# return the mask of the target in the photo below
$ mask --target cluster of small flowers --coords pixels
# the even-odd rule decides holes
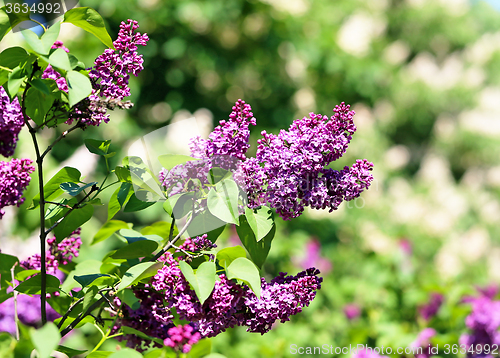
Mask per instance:
[[[81,228],[79,228],[74,231],[66,238],[57,244],[56,237],[46,239],[50,249],[46,253],[46,265],[47,273],[62,278],[62,273],[58,269],[60,264],[65,265],[71,262],[74,257],[78,257],[80,247],[82,243],[80,236]],[[21,266],[26,269],[34,269],[39,270],[41,267],[41,263],[40,254],[35,254],[26,260],[21,262]]]
[[[283,272],[269,283],[262,279],[260,300],[247,285],[241,286],[230,280],[223,274],[219,275],[211,294],[202,305],[182,273],[178,265],[179,258],[175,259],[172,253],[167,252],[160,259],[164,265],[153,278],[146,289],[135,291],[136,296],[141,300],[141,307],[136,310],[123,306],[123,313],[117,321],[116,330],[123,325],[129,326],[145,333],[152,337],[163,339],[171,338],[168,330],[174,326],[173,321],[172,307],[181,319],[189,321],[193,329],[190,334],[200,333],[200,337],[213,337],[229,328],[237,326],[247,326],[247,331],[264,333],[268,332],[275,321],[287,322],[292,315],[297,314],[314,299],[316,292],[321,286],[322,278],[318,277],[319,271],[313,268],[304,271],[295,276],[287,276]],[[139,348],[151,342],[135,337],[131,342],[131,347]]]
[[[0,220],[5,213],[2,209],[7,206],[14,205],[20,206],[24,202],[25,198],[21,198],[24,191],[30,182],[30,175],[35,169],[30,159],[12,159],[10,162],[0,161]]]
[[[337,209],[341,202],[352,200],[360,195],[362,191],[368,188],[373,178],[371,171],[374,165],[365,159],[359,160],[351,167],[346,167],[339,171],[325,167],[345,154],[356,128],[353,122],[354,111],[350,111],[350,106],[343,103],[334,108],[334,115],[330,117],[312,113],[307,117],[293,122],[288,131],[283,130],[277,135],[262,132],[263,139],[259,139],[256,160],[247,160],[242,166],[246,179],[245,187],[249,190],[249,206],[254,207],[267,203],[276,210],[281,217],[286,220],[300,216],[306,206],[316,209],[330,208],[330,212]]]
[[[55,276],[62,280],[64,275],[58,268],[60,263],[66,264],[72,261],[73,257],[77,257],[79,249],[81,245],[81,240],[79,236],[81,232],[80,227],[74,231],[70,235],[59,243],[56,242],[56,237],[48,239],[49,249],[46,254],[46,263],[47,273]],[[39,326],[41,319],[40,309],[41,305],[40,296],[36,294],[32,296],[21,294],[17,296],[18,314],[20,322],[26,325],[35,327]],[[7,332],[13,334],[15,333],[14,301],[12,297],[0,304],[0,332]],[[28,269],[40,270],[41,266],[40,254],[36,254],[20,262],[21,268]],[[48,321],[53,321],[61,316],[47,304],[46,309]]]
[[[472,332],[468,334],[463,334],[460,338],[459,343],[466,345],[467,349],[472,346],[475,347],[478,345],[484,346],[485,345],[500,345],[500,333],[498,329],[500,326],[500,301],[493,299],[496,294],[496,290],[479,291],[482,293],[479,297],[473,298],[469,297],[464,301],[472,304],[472,311],[470,315],[466,317],[465,324]],[[487,355],[482,352],[477,356],[488,357],[492,357],[492,355]],[[468,357],[477,357],[474,355],[470,355],[469,353]]]
[[[18,317],[20,322],[25,325],[33,327],[39,327],[41,322],[41,316],[40,312],[41,308],[41,302],[39,294],[31,296],[23,294],[19,294],[17,297]],[[0,304],[0,332],[6,332],[14,335],[16,331],[14,302],[14,298],[10,298]],[[53,321],[61,316],[47,303],[46,305],[47,321]]]
[[[169,337],[164,340],[164,345],[172,348],[176,351],[180,351],[183,353],[188,353],[191,349],[192,345],[196,343],[200,340],[201,336],[199,332],[194,332],[193,326],[187,324],[185,325],[180,325],[176,327],[173,327],[168,330]]]
[[[190,251],[194,252],[197,251],[208,250],[207,251],[217,247],[217,245],[213,243],[208,239],[207,240],[208,235],[206,234],[201,235],[203,236],[199,236],[193,239],[194,238],[187,238],[184,242],[179,248],[184,250],[186,251]]]
[[[130,95],[129,80],[131,73],[137,76],[143,69],[143,57],[137,53],[138,45],[146,46],[148,39],[147,34],[134,33],[139,27],[137,21],[130,20],[121,23],[118,38],[113,43],[115,49],[107,49],[94,61],[94,67],[89,73],[93,88],[90,96],[75,105],[66,123],[70,124],[75,120],[80,119],[82,124],[97,126],[102,122],[109,122],[106,102],[119,102]],[[68,92],[68,86],[64,77],[49,65],[42,74],[42,78],[49,78],[54,80],[60,90]],[[69,52],[61,41],[56,41],[52,48],[61,48]]]
[[[432,345],[430,339],[436,335],[436,330],[432,328],[426,328],[421,331],[417,337],[414,342],[412,342],[410,346],[413,348],[417,348],[415,351],[415,358],[428,358],[434,355],[431,352],[433,346]],[[417,349],[421,347],[423,349]]]
[[[228,120],[221,120],[218,125],[210,134],[208,139],[203,139],[198,136],[191,138],[190,147],[192,157],[200,160],[187,162],[187,163],[172,168],[169,172],[164,169],[160,170],[159,179],[162,184],[168,191],[170,196],[180,193],[189,179],[199,179],[202,185],[209,183],[207,179],[210,169],[216,167],[231,171],[235,171],[238,167],[239,162],[246,158],[245,154],[249,147],[249,138],[250,136],[249,125],[256,125],[256,120],[253,115],[250,105],[239,99],[232,108],[232,111]]]
[[[7,157],[13,155],[17,142],[19,133],[24,123],[23,117],[18,99],[14,98],[11,102],[6,92],[3,87],[0,87],[0,155]]]
[[[73,118],[81,118],[82,123],[97,126],[102,122],[109,123],[109,117],[106,106],[101,104],[101,99],[108,101],[121,101],[126,97],[130,96],[129,79],[131,73],[136,76],[143,70],[143,57],[137,53],[138,45],[146,46],[149,39],[147,34],[134,33],[139,27],[137,21],[129,19],[127,22],[121,21],[118,37],[113,43],[116,50],[111,49],[107,49],[95,60],[93,69],[89,72],[89,76],[92,82],[93,88],[92,93],[76,110]]]

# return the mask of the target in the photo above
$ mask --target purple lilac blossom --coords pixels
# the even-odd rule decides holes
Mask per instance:
[[[428,358],[432,356],[431,350],[432,346],[430,339],[436,335],[436,331],[432,328],[426,328],[420,332],[415,341],[411,343],[410,347],[415,348],[415,358]]]
[[[306,243],[304,253],[305,251],[305,257],[299,261],[299,265],[304,269],[311,267],[317,267],[324,275],[332,270],[332,265],[330,261],[320,255],[321,249],[321,244],[318,239],[311,239]]]
[[[73,258],[78,256],[81,243],[80,235],[81,229],[78,228],[58,244],[55,237],[47,239],[49,247],[46,253],[46,263],[47,273],[55,276],[62,280],[64,275],[58,268],[60,264],[67,265]],[[23,294],[17,295],[18,312],[18,316],[21,323],[29,326],[38,327],[41,322],[41,316],[40,312],[41,302],[39,294],[31,296]],[[0,304],[0,332],[4,332],[15,333],[14,304],[14,299],[10,298]],[[23,269],[28,269],[40,270],[41,266],[40,254],[36,254],[19,263]],[[53,321],[61,316],[47,304],[46,309],[48,321]],[[58,291],[53,294],[57,295]]]
[[[260,300],[247,285],[238,285],[223,274],[219,275],[212,292],[202,306],[196,295],[182,274],[178,264],[180,258],[175,259],[172,253],[167,252],[160,259],[164,265],[151,280],[145,289],[134,291],[141,302],[140,308],[134,311],[126,305],[122,306],[123,314],[119,318],[114,328],[115,332],[123,325],[129,326],[157,338],[164,340],[171,338],[169,330],[174,326],[172,308],[178,314],[180,319],[189,321],[194,333],[199,332],[200,338],[213,337],[229,328],[237,326],[247,326],[247,331],[263,333],[268,332],[276,321],[287,322],[294,315],[300,312],[314,299],[316,292],[321,286],[322,278],[318,277],[319,271],[312,268],[293,276],[287,276],[284,272],[268,283],[262,279]],[[133,336],[128,346],[142,350],[152,342]],[[200,241],[199,238],[192,241]]]
[[[190,144],[191,156],[200,160],[188,162],[174,167],[169,172],[164,169],[160,170],[159,179],[167,191],[169,196],[180,193],[189,179],[199,179],[202,185],[208,184],[207,177],[211,168],[217,167],[232,171],[236,171],[241,161],[246,159],[245,154],[249,147],[249,135],[250,137],[249,125],[256,125],[256,120],[253,115],[250,105],[239,99],[232,108],[232,111],[228,120],[221,120],[218,125],[210,134],[208,139],[203,139],[198,136],[192,138]]]
[[[173,327],[168,330],[169,337],[164,340],[164,345],[172,348],[176,351],[180,351],[183,353],[188,353],[191,349],[192,345],[196,343],[200,340],[201,336],[199,332],[195,332],[194,328],[190,324]]]
[[[0,155],[7,157],[13,155],[18,139],[18,135],[24,123],[20,105],[17,97],[10,101],[9,97],[3,87],[0,87]]]
[[[24,202],[25,198],[21,198],[23,193],[31,180],[30,175],[35,169],[30,159],[12,159],[10,162],[0,161],[0,220],[5,213],[1,209],[7,206],[15,205],[19,207]]]
[[[491,354],[487,354],[485,349],[479,349],[479,352],[475,348],[479,345],[483,348],[485,344],[492,348],[492,345],[500,345],[500,333],[498,330],[500,326],[500,301],[496,301],[491,297],[491,292],[486,291],[486,295],[480,290],[481,295],[476,298],[467,297],[465,301],[472,305],[472,312],[466,318],[465,323],[470,332],[462,335],[459,340],[459,343],[465,345],[468,351],[471,346],[474,346],[474,351],[479,353],[474,353],[468,352],[466,357],[485,357],[489,358],[494,356]]]
[[[333,116],[329,117],[318,114],[310,113],[309,117],[294,121],[288,131],[283,130],[277,135],[262,132],[263,139],[258,140],[257,161],[247,163],[244,169],[248,172],[260,172],[259,167],[263,164],[265,175],[264,183],[265,193],[255,193],[255,185],[253,177],[248,177],[247,186],[253,189],[251,198],[257,197],[257,202],[252,202],[248,205],[253,207],[261,204],[263,194],[264,201],[277,210],[278,214],[285,220],[300,216],[306,206],[316,209],[324,209],[329,208],[330,212],[337,209],[341,202],[352,200],[360,195],[362,191],[368,188],[373,178],[371,171],[374,165],[365,159],[356,161],[352,167],[346,167],[339,171],[327,168],[329,164],[338,159],[345,153],[356,129],[353,120],[354,111],[349,110],[350,106],[343,103],[335,107]]]
[[[137,76],[143,69],[143,57],[137,53],[138,45],[145,46],[149,40],[148,35],[135,32],[139,27],[138,22],[130,19],[126,22],[122,21],[117,39],[113,43],[115,49],[107,49],[94,61],[94,66],[89,73],[92,85],[92,92],[90,96],[81,101],[74,106],[66,123],[70,124],[75,120],[80,120],[82,124],[97,126],[102,122],[109,123],[109,114],[107,114],[108,103],[117,103],[131,95],[129,85],[130,74]],[[43,73],[42,78],[49,78],[54,80],[60,90],[68,92],[68,87],[65,78],[49,65]],[[56,41],[51,48],[61,48],[69,52],[61,41]]]
[[[418,310],[421,317],[428,321],[429,320],[436,315],[444,300],[444,296],[438,293],[432,293],[430,299],[428,303],[420,307],[419,308]]]
[[[351,304],[346,304],[343,309],[343,311],[347,319],[352,320],[356,319],[360,316],[361,312],[359,306],[353,303],[349,303]]]

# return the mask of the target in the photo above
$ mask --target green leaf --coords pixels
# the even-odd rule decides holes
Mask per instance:
[[[180,261],[179,264],[181,270],[183,274],[186,279],[190,284],[194,290],[201,304],[203,304],[212,292],[215,284],[215,276],[216,272],[215,263],[210,261],[202,263],[195,272],[185,261]]]
[[[151,262],[147,262],[143,263],[140,263],[132,267],[126,271],[118,288],[118,292],[126,288],[135,284],[141,280],[155,275],[157,273],[158,269],[162,267],[164,263],[158,262],[155,263]]]
[[[77,355],[80,355],[88,351],[86,350],[78,350],[74,349],[64,346],[60,345],[56,350],[59,352],[66,354],[69,358],[71,358]]]
[[[136,194],[134,192],[134,195],[130,196],[130,198],[124,209],[124,212],[134,212],[142,210],[147,208],[155,204],[157,202],[153,201],[154,202],[143,201],[137,198]]]
[[[108,33],[105,27],[104,21],[100,15],[97,11],[91,8],[87,7],[78,7],[70,10],[65,13],[63,22],[68,22],[73,24],[94,35],[110,48],[114,48],[111,38]]]
[[[89,188],[97,184],[97,182],[93,182],[80,186],[78,184],[71,182],[60,183],[60,188],[72,196],[76,196],[77,195],[84,190]]]
[[[205,358],[225,358],[227,357],[223,355],[218,353],[212,353],[206,356],[203,357]]]
[[[116,232],[121,229],[128,229],[128,225],[126,222],[117,220],[113,220],[106,222],[101,228],[95,235],[92,241],[91,245],[93,245],[100,242],[105,240],[115,233]]]
[[[211,353],[212,348],[212,344],[210,339],[202,339],[197,343],[195,344],[187,355],[188,358],[198,358],[207,357],[207,355]]]
[[[105,156],[108,152],[109,148],[111,141],[111,140],[102,141],[93,139],[85,139],[84,141],[85,145],[90,152],[95,154]]]
[[[64,192],[60,187],[60,184],[66,182],[79,182],[81,174],[76,168],[68,167],[64,167],[49,180],[44,186],[44,195],[46,201],[52,201],[56,198]],[[37,208],[39,205],[40,197],[38,193],[33,200],[33,201],[28,209],[31,210]]]
[[[34,276],[18,285],[15,289],[16,291],[27,294],[40,294],[41,290],[41,274],[37,274],[39,275]],[[58,278],[54,276],[46,274],[46,292],[48,293],[55,292],[59,290],[60,282]]]
[[[243,257],[239,257],[234,260],[226,269],[227,277],[229,279],[237,279],[242,281],[246,283],[252,290],[256,294],[257,298],[260,298],[261,284],[261,280],[258,269],[253,262]]]
[[[147,240],[147,239],[144,235],[137,231],[130,229],[122,229],[119,234],[125,238],[129,244],[134,242],[139,241]]]
[[[14,256],[6,254],[0,253],[0,272],[9,272],[16,262],[19,262],[18,258]]]
[[[12,12],[7,13],[5,6],[0,9],[0,40],[14,27],[23,21],[30,20],[28,13],[10,11]]]
[[[23,71],[20,67],[16,67],[9,75],[8,78],[7,87],[9,98],[12,100],[17,94],[21,85],[26,78],[26,77],[27,76],[23,75]]]
[[[30,333],[31,339],[36,349],[39,354],[39,358],[48,358],[54,350],[56,350],[59,345],[59,341],[61,340],[61,335],[56,325],[52,322],[48,322],[41,328],[37,330],[31,328]]]
[[[246,257],[246,252],[244,248],[240,246],[233,246],[235,247],[231,247],[223,249],[218,252],[217,253],[217,262],[218,260],[220,266],[226,269],[234,260],[240,257]]]
[[[233,180],[227,179],[216,184],[216,186],[209,191],[207,199],[207,205],[210,212],[215,216],[225,222],[229,223],[238,224],[238,200],[239,190],[237,185]]]
[[[19,281],[23,281],[27,278],[41,272],[40,270],[30,269],[28,270],[24,270],[20,271],[15,274],[15,279]]]
[[[218,167],[214,167],[212,168],[211,168],[207,177],[210,184],[215,184],[223,180],[227,179],[232,178],[233,173],[230,171]]]
[[[125,289],[121,291],[117,293],[117,295],[120,300],[127,305],[133,310],[137,310],[140,306],[140,301],[135,295],[131,289]]]
[[[91,286],[87,291],[84,296],[82,311],[82,312],[86,312],[89,307],[94,303],[97,301],[96,295],[97,297],[99,289],[97,286]],[[76,280],[76,275],[75,278]]]
[[[62,292],[60,292],[58,296],[54,295],[50,295],[52,296],[46,300],[52,308],[58,313],[63,316],[66,313],[73,302],[73,297],[71,297]]]
[[[57,21],[52,25],[42,34],[41,39],[43,45],[47,50],[47,55],[50,51],[52,46],[59,36],[61,23]],[[66,54],[63,49],[59,49],[54,52],[56,52],[59,50],[63,51]],[[65,68],[61,67],[59,67],[65,70],[67,70]]]
[[[91,316],[87,316],[81,320],[74,328],[76,329],[81,327],[88,323],[94,324],[95,323],[95,319]],[[76,318],[77,317],[73,317],[69,316],[64,322],[64,326],[69,326]],[[59,318],[53,321],[55,322],[53,323],[57,324],[60,322],[61,318]]]
[[[157,235],[166,240],[169,236],[171,225],[170,223],[164,221],[154,222],[153,224],[142,229],[141,232],[142,235]],[[177,228],[174,228],[173,234],[174,236],[178,234],[178,232]]]
[[[33,87],[37,89],[41,92],[46,95],[50,95],[51,93],[49,86],[51,80],[49,79],[41,79],[37,78],[35,79],[34,79],[30,82]]]
[[[273,212],[269,207],[263,206],[257,209],[251,209],[247,207],[245,209],[245,214],[247,221],[255,235],[257,242],[266,236],[271,230],[274,224]]]
[[[158,248],[158,243],[154,241],[148,240],[141,240],[132,243],[124,247],[117,250],[111,257],[115,259],[130,259],[144,257],[150,254]]]
[[[115,169],[115,174],[117,177],[119,181],[124,182],[132,183],[132,181],[130,171],[129,169],[119,166],[118,165]]]
[[[108,204],[108,220],[111,220],[121,209],[125,202],[127,202],[134,193],[132,183],[122,183],[120,187],[113,193]]]
[[[29,55],[24,48],[17,47],[11,47],[6,49],[0,53],[0,66],[9,68],[13,69],[19,66],[28,59]],[[1,15],[1,10],[0,13]]]
[[[67,72],[66,77],[67,82],[69,90],[68,95],[70,108],[76,104],[90,95],[92,90],[92,86],[90,81],[88,77],[76,71],[72,70]]]
[[[206,210],[195,216],[191,223],[187,229],[187,231],[190,237],[194,237],[202,234],[207,233],[208,237],[206,237],[214,243],[219,236],[223,231],[225,227],[226,223],[214,216],[207,210]]]
[[[39,38],[37,34],[32,31],[28,29],[22,29],[21,32],[28,45],[30,46],[33,51],[39,54],[44,55],[48,55],[52,44],[48,46]]]
[[[91,353],[85,358],[106,358],[110,356],[110,355],[114,353],[115,352],[107,351],[96,351]]]
[[[7,293],[5,290],[1,290],[3,291],[0,291],[0,304],[14,296],[14,293],[12,292]]]
[[[8,80],[10,73],[10,72],[4,69],[0,69],[0,86],[3,86]]]
[[[74,230],[81,226],[85,223],[92,218],[94,211],[94,207],[91,205],[85,205],[84,207],[74,210],[54,229],[54,233],[58,241],[59,242],[70,235]]]
[[[86,287],[90,285],[96,280],[101,277],[110,277],[109,275],[103,274],[88,274],[86,275],[74,276],[75,281],[77,281],[82,287],[82,288]]]
[[[180,164],[183,164],[189,161],[197,161],[201,159],[199,159],[184,155],[174,155],[169,154],[165,155],[162,155],[158,157],[158,159],[161,165],[168,171],[169,171],[176,166]]]
[[[49,56],[48,61],[50,65],[55,68],[64,70],[65,71],[71,71],[72,69],[68,55],[62,48],[58,48]]]
[[[50,94],[46,94],[34,87],[28,89],[26,96],[26,113],[37,125],[41,125],[45,121],[45,117],[52,105],[54,101],[54,97]]]
[[[257,242],[255,235],[248,222],[245,216],[241,216],[240,219],[240,225],[236,227],[237,232],[240,239],[244,246],[247,250],[253,262],[261,269],[265,261],[271,248],[271,244],[275,234],[276,226],[274,225],[268,234],[261,240]]]

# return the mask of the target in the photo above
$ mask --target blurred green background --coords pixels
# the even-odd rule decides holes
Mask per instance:
[[[324,269],[324,285],[313,304],[301,314],[263,336],[235,329],[212,339],[214,350],[230,357],[291,357],[290,346],[342,346],[357,345],[407,347],[423,327],[435,327],[439,344],[457,344],[460,334],[466,332],[464,319],[471,307],[460,302],[464,294],[474,294],[476,286],[500,283],[500,13],[484,1],[448,0],[214,0],[208,1],[178,0],[81,0],[80,5],[94,7],[105,17],[110,35],[115,40],[120,21],[131,18],[139,21],[141,32],[147,32],[151,40],[146,48],[138,50],[144,55],[145,70],[132,83],[134,109],[113,113],[109,123],[74,134],[58,144],[48,165],[49,172],[71,163],[87,175],[87,180],[103,178],[106,165],[84,148],[83,138],[112,139],[112,149],[119,152],[110,162],[117,165],[126,152],[120,151],[139,136],[192,115],[214,124],[229,115],[233,102],[241,97],[251,104],[258,124],[252,131],[250,155],[254,154],[261,129],[276,133],[311,111],[329,115],[334,106],[343,101],[352,105],[358,130],[346,155],[332,166],[339,169],[362,157],[374,162],[374,184],[354,202],[346,203],[335,213],[309,211],[291,223],[278,219],[278,232],[264,270],[269,278],[284,270],[296,274],[307,261]],[[25,212],[26,203],[19,209],[10,209],[0,223],[1,249],[24,257],[36,252],[36,212]],[[66,23],[61,38],[72,52],[89,67],[105,47],[95,38]],[[432,292],[442,293],[446,300],[435,318],[428,323],[419,317],[417,308],[427,302]],[[121,213],[116,217],[143,226],[162,218],[161,204],[136,215]],[[82,237],[87,245],[106,218],[105,207],[83,229]],[[110,241],[82,249],[80,260],[102,256],[116,242]],[[76,348],[99,340],[91,325],[70,339]],[[16,156],[33,156],[27,131],[23,131]],[[361,316],[349,321],[342,310],[346,304],[356,304],[361,310]],[[234,244],[235,231],[227,227],[219,246]],[[5,48],[20,43],[19,34],[10,34],[0,45]],[[46,143],[64,128],[46,132]],[[36,193],[35,185],[30,185],[26,202]],[[322,247],[318,256],[312,248],[317,241]]]

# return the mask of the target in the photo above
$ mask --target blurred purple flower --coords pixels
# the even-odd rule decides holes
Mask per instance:
[[[429,302],[418,309],[419,313],[424,319],[428,321],[429,320],[436,315],[444,300],[444,296],[438,293],[432,293]]]
[[[500,345],[500,332],[497,331],[500,326],[500,301],[496,301],[491,298],[493,290],[480,290],[480,296],[476,298],[468,297],[464,300],[472,305],[472,312],[466,318],[465,322],[471,333],[463,334],[460,338],[459,343],[466,345],[467,348],[487,345]],[[468,352],[467,357],[493,357],[493,355],[486,353],[482,348],[478,353],[472,353]]]
[[[357,305],[353,303],[349,303],[351,304],[346,304],[343,309],[345,315],[349,320],[353,320],[359,317],[361,313],[361,310],[358,305]]]
[[[308,241],[305,246],[305,256],[301,259],[294,257],[291,259],[298,264],[301,268],[306,269],[310,267],[317,267],[323,274],[330,272],[332,268],[332,265],[330,261],[320,255],[321,248],[321,244],[318,239],[315,238]]]
[[[407,256],[411,256],[413,250],[411,241],[407,239],[404,238],[399,240],[399,246],[402,252]]]
[[[370,348],[365,348],[357,350],[352,356],[352,358],[388,358],[387,356],[383,356],[376,352],[376,350],[369,347]]]
[[[430,339],[436,335],[436,331],[432,328],[426,328],[420,332],[415,341],[411,343],[410,347],[418,349],[414,351],[415,353],[415,358],[428,358],[432,356],[431,349],[432,347]]]

